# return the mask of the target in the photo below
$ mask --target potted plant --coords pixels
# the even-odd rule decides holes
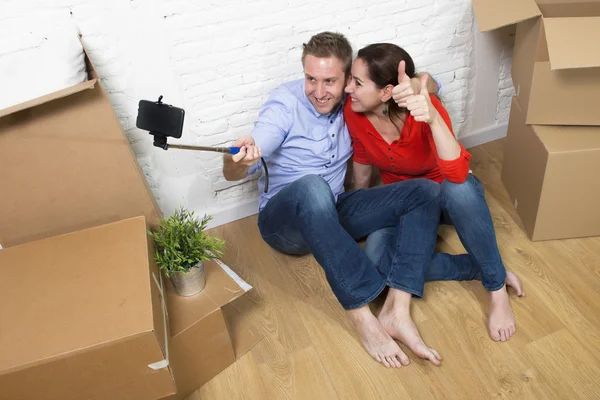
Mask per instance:
[[[204,261],[222,256],[222,250],[224,246],[224,240],[205,234],[205,229],[212,216],[205,215],[201,220],[194,216],[194,212],[179,207],[171,217],[161,219],[157,230],[149,233],[156,245],[155,259],[161,269],[171,280],[177,293],[182,296],[191,296],[202,291],[206,282],[204,271]]]

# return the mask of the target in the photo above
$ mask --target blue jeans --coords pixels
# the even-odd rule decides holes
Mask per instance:
[[[490,291],[498,290],[504,285],[506,278],[506,272],[498,248],[489,208],[485,200],[483,184],[476,178],[470,174],[463,184],[456,184],[444,180],[440,185],[440,209],[437,213],[438,221],[443,224],[454,225],[460,239],[468,254],[456,255],[434,252],[431,261],[424,272],[424,281],[447,280],[481,280],[485,288]],[[369,235],[365,245],[365,252],[374,264],[378,265],[380,269],[390,264],[390,260],[394,257],[394,246],[397,239],[398,230],[385,228]],[[425,282],[414,282],[416,288]]]
[[[434,250],[439,216],[434,217],[439,210],[439,185],[431,180],[419,179],[345,193],[336,201],[328,183],[318,175],[308,175],[289,184],[274,196],[259,213],[258,224],[262,237],[271,247],[286,254],[301,255],[311,252],[324,270],[329,284],[341,305],[346,309],[355,309],[370,302],[381,293],[387,285],[422,296],[422,289],[414,289],[414,282],[420,280]],[[382,274],[356,241],[386,226],[408,234],[396,234],[396,240],[388,254],[391,265],[405,272],[390,280],[388,274]]]

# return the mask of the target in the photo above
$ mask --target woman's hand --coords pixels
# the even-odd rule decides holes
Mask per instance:
[[[428,124],[432,124],[437,119],[439,115],[434,106],[432,105],[429,93],[427,89],[427,84],[428,76],[426,73],[421,79],[421,89],[420,94],[409,96],[406,100],[406,107],[409,111],[416,121],[424,122]]]
[[[403,108],[407,108],[407,99],[415,94],[415,87],[414,83],[410,78],[405,72],[405,61],[400,61],[398,68],[398,80],[399,84],[393,88],[392,93],[392,97],[399,107]]]

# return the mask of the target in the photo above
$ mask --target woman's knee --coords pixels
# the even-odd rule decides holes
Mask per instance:
[[[367,237],[364,248],[364,252],[374,265],[378,265],[390,247],[396,248],[391,244],[397,229],[396,227],[387,227],[373,232]]]
[[[454,183],[447,180],[444,180],[441,185],[441,194],[443,201],[455,203],[466,204],[476,202],[483,198],[483,190],[473,176],[470,175],[463,183]]]
[[[431,200],[437,198],[440,194],[440,184],[432,180],[423,178],[419,178],[411,181],[418,185],[416,190],[418,190],[421,198],[427,199]]]

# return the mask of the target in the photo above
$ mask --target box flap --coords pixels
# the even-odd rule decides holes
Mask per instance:
[[[533,125],[533,128],[544,144],[549,153],[555,153],[572,152],[593,150],[595,151],[600,150],[600,127],[596,126],[557,126]]]
[[[87,56],[88,75],[97,83],[88,90],[81,90],[68,96],[49,101],[32,108],[0,118],[0,170],[3,188],[0,200],[0,243],[7,247],[128,218],[144,215],[150,226],[155,226],[161,213],[106,94]],[[78,88],[87,87],[85,82]]]
[[[0,314],[3,318],[0,333],[0,371],[5,372],[19,369],[71,353],[153,331],[154,327],[146,237],[146,225],[144,217],[131,219],[4,249],[0,253],[0,292],[6,301],[0,302]]]
[[[529,106],[525,107],[527,115],[527,124],[536,125],[580,125],[600,126],[600,116],[597,112],[597,100],[600,87],[600,74],[597,68],[570,69],[551,71],[550,62],[536,62],[534,66],[533,80],[531,82],[531,91],[529,95]],[[520,93],[519,98],[520,105],[522,96]],[[568,99],[568,101],[559,101],[559,99]]]
[[[98,79],[94,78],[87,81],[37,98],[0,110],[0,118],[11,114],[61,98],[80,92],[87,89],[93,89]]]
[[[169,280],[165,286],[167,287],[167,302],[171,331],[171,335],[174,337],[198,321],[225,305],[236,299],[246,293],[226,272],[213,261],[209,261],[205,263],[206,286],[203,291],[196,295],[188,297],[178,296]]]
[[[583,17],[600,16],[600,0],[535,0],[544,17],[548,18],[561,17]]]
[[[534,0],[473,0],[472,3],[480,30],[483,32],[488,31],[529,19],[541,15],[540,11]]]
[[[544,19],[544,25],[546,36],[550,62],[552,70],[564,69],[600,67],[600,52],[592,49],[598,49],[598,40],[600,37],[600,17],[583,17],[579,18],[552,18]]]

